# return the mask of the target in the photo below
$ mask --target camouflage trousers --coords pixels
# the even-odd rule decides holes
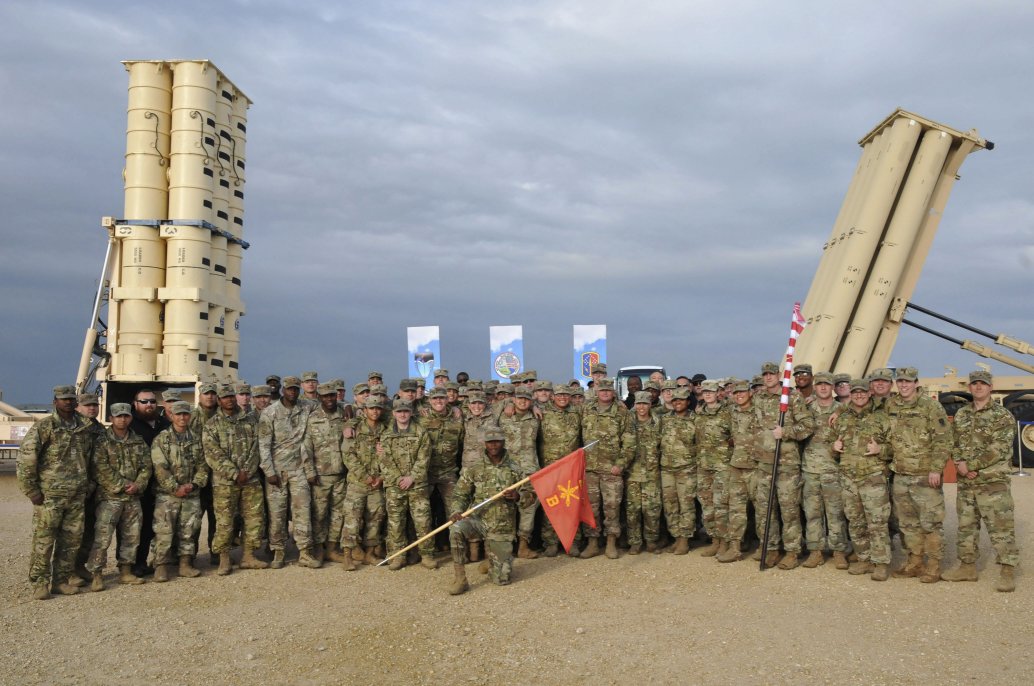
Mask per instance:
[[[486,529],[481,519],[474,514],[452,525],[449,529],[449,537],[452,560],[456,564],[464,564],[468,561],[466,555],[468,542],[485,540],[486,557],[490,565],[490,577],[495,584],[502,585],[509,583],[512,572],[513,554],[513,535],[505,539],[494,533],[486,540]]]
[[[265,535],[264,525],[266,508],[261,483],[257,482],[241,485],[214,485],[213,490],[213,501],[216,514],[216,532],[211,552],[221,554],[229,551],[233,542],[236,517],[240,515],[243,521],[243,549],[251,551],[259,548]]]
[[[445,517],[448,518],[452,500],[452,496],[455,489],[457,478],[455,474],[450,474],[446,476],[429,478],[429,494],[433,495],[436,490],[443,501]],[[444,520],[439,523],[432,508],[432,528],[444,523]]]
[[[891,509],[886,476],[882,474],[875,474],[860,480],[856,480],[846,476],[842,477],[842,499],[854,552],[862,559],[875,564],[889,564],[891,560],[891,549],[888,523]]]
[[[116,555],[118,564],[135,564],[139,545],[142,519],[142,508],[139,498],[128,500],[100,500],[97,506],[93,548],[85,568],[92,573],[96,573],[104,569],[111,540],[117,529],[119,536]]]
[[[628,480],[625,484],[625,498],[626,532],[628,544],[641,544],[644,540],[649,543],[654,543],[658,541],[660,534],[660,519],[662,508],[659,477],[643,482]]]
[[[288,534],[288,510],[291,515],[292,534],[300,551],[308,550],[313,545],[312,530],[312,489],[301,469],[290,471],[283,471],[279,474],[280,486],[274,486],[267,481],[266,486],[266,497],[269,520],[269,546],[271,550],[285,550]]]
[[[746,534],[748,518],[748,504],[755,500],[756,490],[756,469],[729,466],[726,473],[725,488],[727,495],[727,516],[723,538],[731,542],[741,542]]]
[[[179,555],[195,555],[197,550],[197,538],[200,532],[203,509],[199,493],[194,492],[181,499],[171,494],[163,493],[157,494],[153,523],[154,537],[151,547],[153,558],[152,565],[165,565],[174,563]]]
[[[715,469],[711,469],[703,466],[698,468],[696,494],[702,508],[702,523],[705,530],[711,538],[721,538],[724,534],[724,527],[727,517],[728,499],[725,486],[725,482],[728,466],[722,465]]]
[[[927,475],[906,475],[898,473],[894,475],[892,494],[895,512],[905,548],[912,554],[922,555],[924,551],[929,558],[940,560],[943,555],[943,522],[945,515],[945,507],[942,487],[930,487]],[[937,539],[940,543],[938,550],[924,550],[924,537],[929,534],[938,534]]]
[[[777,550],[781,538],[785,552],[800,553],[802,546],[802,532],[800,512],[801,494],[801,477],[800,466],[795,464],[785,465],[781,464],[776,481],[776,494],[777,502],[773,503],[768,550]],[[763,540],[765,525],[765,515],[767,511],[772,481],[772,465],[765,463],[759,463],[756,472],[755,509],[756,532],[759,539]]]
[[[802,502],[805,513],[805,529],[808,551],[823,551],[828,546],[832,551],[847,552],[846,523],[840,476],[838,472],[822,473],[803,472]]]
[[[697,484],[697,471],[695,467],[685,469],[671,470],[661,470],[661,489],[662,507],[669,531],[673,536],[689,538],[694,537],[696,525],[696,512],[695,503]]]
[[[347,548],[356,548],[361,542],[364,547],[375,547],[381,544],[381,530],[385,517],[384,495],[382,489],[372,489],[364,483],[348,483],[343,504],[344,515],[341,536],[341,546]],[[361,533],[362,541],[358,540]]]
[[[429,487],[425,485],[415,485],[406,491],[396,487],[388,487],[384,488],[387,519],[387,532],[386,541],[389,555],[407,546],[406,530],[407,515],[412,518],[417,539],[431,532],[431,518],[429,494]],[[428,539],[419,546],[421,556],[432,557],[434,552],[434,539]]]
[[[84,515],[84,496],[64,497],[46,496],[43,505],[33,506],[32,533],[32,545],[29,568],[29,581],[33,586],[66,581],[73,572],[76,555],[83,537]]]
[[[338,475],[319,475],[319,484],[311,486],[312,498],[312,516],[313,520],[312,533],[313,542],[318,545],[327,544],[335,547],[340,540],[344,519],[344,506],[346,491],[346,480],[344,476]]]
[[[94,492],[87,496],[84,505],[84,522],[82,540],[76,558],[76,567],[85,567],[93,547],[94,534],[96,523],[96,510],[98,502],[95,488]]]
[[[624,482],[622,475],[615,476],[609,473],[593,472],[586,471],[585,476],[585,485],[596,524],[596,529],[584,528],[585,535],[590,538],[599,538],[602,529],[605,536],[620,536],[621,531],[620,512],[623,494]]]
[[[978,558],[979,523],[983,521],[1000,564],[1014,566],[1018,564],[1019,558],[1015,535],[1014,506],[1009,483],[1004,481],[981,484],[967,484],[961,476],[958,485],[956,504],[958,515],[958,556],[962,563],[975,563]]]

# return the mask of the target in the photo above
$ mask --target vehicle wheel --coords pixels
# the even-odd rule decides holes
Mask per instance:
[[[1034,468],[1034,423],[1030,424],[1023,424],[1022,422],[1034,422],[1034,407],[1026,409],[1017,416],[1017,421],[1021,422],[1018,428],[1020,436],[1019,445],[1019,450],[1022,450],[1022,455],[1023,459],[1022,463],[1025,469]],[[1014,445],[1013,452],[1013,465],[1018,467],[1020,463],[1016,445]]]
[[[939,394],[938,398],[939,402],[943,405],[946,413],[950,417],[954,417],[958,410],[972,401],[972,396],[967,392],[957,391],[959,392],[944,392]]]

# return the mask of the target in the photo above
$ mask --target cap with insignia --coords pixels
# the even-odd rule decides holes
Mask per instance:
[[[301,378],[294,376],[288,376],[283,378],[282,383],[282,387],[285,389],[294,387],[295,388],[300,388],[301,384]]]
[[[318,381],[318,373],[315,371],[303,371],[301,375],[301,379],[303,382],[312,381]]]
[[[763,386],[763,380],[761,375],[756,375],[752,377],[750,384],[751,387],[759,386]]]
[[[822,371],[814,374],[813,381],[814,384],[824,384],[833,385],[833,375],[829,372]]]
[[[363,406],[365,408],[376,408],[383,409],[385,405],[384,401],[379,397],[375,396],[371,396],[364,401]]]
[[[534,370],[528,370],[523,374],[522,381],[527,382],[531,381],[532,382],[537,381],[537,372]]]
[[[978,370],[969,373],[968,378],[970,384],[981,382],[991,386],[993,380],[991,372],[983,370]],[[83,404],[81,400],[79,404]]]
[[[77,401],[79,405],[99,405],[99,400],[97,394],[85,393],[78,396]]]
[[[387,395],[387,387],[382,384],[374,384],[370,386],[370,393],[374,395]]]
[[[401,380],[399,386],[399,390],[404,391],[416,391],[417,384],[410,378],[406,378]]]
[[[236,395],[236,391],[233,385],[227,384],[219,386],[217,393],[220,398],[222,398]]]
[[[714,380],[707,380],[702,383],[702,391],[707,392],[716,392],[719,390],[719,386],[718,381]]]
[[[750,392],[750,384],[746,380],[740,379],[736,379],[733,383],[732,392]]]
[[[482,392],[478,391],[470,391],[468,398],[468,404],[476,403],[480,403],[485,404],[486,400],[485,396]]]
[[[554,395],[570,395],[572,390],[570,386],[558,384],[555,384],[552,389]]]
[[[233,385],[237,394],[251,394],[251,386],[246,382],[239,382]]]
[[[533,398],[532,393],[529,389],[521,387],[515,390],[514,394],[516,398],[524,398],[529,399]]]
[[[547,380],[537,381],[534,387],[534,391],[539,391],[544,390],[552,392],[553,388],[553,384]]]
[[[500,383],[496,389],[496,395],[512,395],[514,392],[514,387],[512,384]]]
[[[869,383],[864,379],[852,379],[850,383],[851,385],[851,391],[860,390],[869,391]]]
[[[590,373],[602,373],[607,374],[607,367],[605,363],[597,363],[592,365],[590,369]]]
[[[674,380],[665,380],[661,386],[661,390],[675,390],[677,387],[677,382]]]
[[[483,381],[478,379],[470,379],[467,383],[468,390],[483,390],[485,385]]]
[[[447,390],[452,390],[459,391],[459,384],[455,382],[452,381],[445,383],[444,388]]]
[[[913,381],[917,381],[919,373],[917,369],[913,367],[902,367],[897,369],[896,376],[896,380]]]
[[[635,393],[635,404],[652,404],[653,398],[651,394],[647,391],[640,391]]]
[[[610,379],[605,378],[595,382],[594,387],[596,391],[600,391],[607,390],[614,391],[614,382]]]
[[[870,381],[893,381],[894,375],[891,369],[887,368],[878,368],[871,373],[868,377]]]
[[[353,395],[357,395],[366,392],[370,391],[369,385],[366,383],[358,383],[353,386],[352,391]]]
[[[368,372],[367,376],[368,380],[374,378],[383,380],[383,375],[380,371],[373,370]]]
[[[217,393],[217,384],[213,382],[206,382],[199,385],[198,392],[202,395],[209,393]],[[278,381],[279,381],[279,377],[276,377]]]
[[[851,380],[851,376],[849,374],[841,373],[837,373],[832,376],[834,385],[838,385],[842,383],[850,384]]]
[[[277,381],[277,382],[281,381],[281,377],[280,376],[275,374],[272,374],[267,376],[265,380],[267,383],[271,381]]]
[[[338,388],[335,384],[331,383],[322,383],[317,386],[317,394],[321,396],[326,395],[337,395]]]
[[[187,402],[180,400],[181,401],[174,402],[171,409],[172,414],[190,414],[192,410],[191,405]]]
[[[446,390],[440,386],[436,386],[431,389],[428,393],[428,398],[432,399],[437,398],[446,398],[447,394]]]
[[[111,407],[109,414],[113,417],[120,416],[131,416],[132,412],[130,404],[126,403],[114,403]]]
[[[794,367],[793,373],[794,375],[801,374],[813,374],[813,369],[811,364],[803,363]]]
[[[582,386],[578,385],[579,386],[571,386],[571,395],[576,396],[585,397],[585,392]]]
[[[338,390],[344,390],[346,387],[344,379],[339,378],[335,378],[328,382],[332,385]]]
[[[260,385],[252,386],[251,393],[253,397],[266,397],[272,395],[272,390],[270,386],[265,384]]]
[[[393,401],[392,406],[393,411],[405,411],[412,412],[412,404],[410,401],[402,399],[397,399]]]
[[[483,442],[496,441],[501,441],[505,442],[506,438],[506,434],[501,428],[494,426],[488,426],[483,431]]]
[[[180,395],[179,391],[168,389],[162,393],[162,402],[175,402],[180,400]]]
[[[433,374],[433,378],[438,378],[443,377],[448,378],[449,374],[448,370],[444,369],[436,369]]]
[[[672,400],[689,400],[690,394],[689,389],[685,388],[676,388],[672,393]]]
[[[761,367],[761,373],[764,374],[770,373],[779,374],[779,365],[775,362],[764,362]]]
[[[661,391],[661,385],[656,381],[650,380],[644,385],[644,389],[648,390],[652,390]]]
[[[76,399],[78,395],[74,386],[64,385],[53,387],[53,397],[56,399]]]

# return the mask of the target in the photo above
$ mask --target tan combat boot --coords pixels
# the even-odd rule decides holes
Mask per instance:
[[[51,594],[47,583],[40,583],[35,586],[33,592],[33,600],[46,600],[51,598]]]
[[[125,584],[138,585],[144,583],[145,580],[133,574],[132,569],[130,564],[120,564],[119,567],[120,575],[118,580],[120,584]]]
[[[726,552],[729,548],[729,542],[725,539],[720,539],[718,549],[716,552],[716,556],[719,556]]]
[[[393,558],[389,564],[388,569],[391,571],[397,571],[401,569],[405,566],[407,556],[404,554],[400,554]]]
[[[272,562],[270,564],[271,569],[280,569],[284,567],[284,550],[280,549],[281,550],[274,550],[273,553],[274,553]]]
[[[365,553],[363,548],[357,545],[353,550],[353,560],[356,562],[363,562],[365,558]]]
[[[543,552],[543,556],[548,558],[552,558],[557,556],[559,552],[559,548],[558,544],[554,543],[546,546]]]
[[[720,542],[717,538],[713,538],[710,544],[700,550],[700,556],[705,557],[713,557],[717,555],[720,544]]]
[[[155,565],[155,570],[153,578],[154,582],[163,583],[169,581],[168,569],[169,565],[161,564]]]
[[[875,564],[872,572],[870,578],[875,581],[886,581],[889,577],[889,570],[887,564]]]
[[[97,573],[92,575],[92,582],[90,587],[91,591],[96,592],[104,591],[105,589],[102,573],[99,570]]]
[[[338,550],[336,545],[330,545],[328,544],[324,552],[323,561],[328,562],[344,563],[345,559],[344,558],[350,555],[352,550],[351,548],[345,548],[343,552]]]
[[[57,593],[63,595],[74,595],[79,592],[79,588],[71,585],[66,582],[58,583],[53,590]]]
[[[322,563],[319,558],[313,556],[308,547],[304,549],[300,550],[298,564],[300,566],[313,569],[317,569],[321,567]]]
[[[978,580],[978,574],[975,563],[964,563],[960,562],[958,565],[941,573],[940,578],[945,581],[953,582],[972,581],[974,582]]]
[[[920,576],[923,566],[923,559],[922,555],[909,553],[907,562],[903,567],[893,572],[892,576],[895,578],[910,578]]]
[[[642,543],[632,543],[629,545],[628,554],[631,555],[639,555],[642,550]]]
[[[463,564],[454,564],[454,580],[449,590],[450,595],[461,595],[469,589],[469,585],[465,573],[465,569]]]
[[[874,571],[874,567],[869,561],[860,560],[857,562],[851,563],[848,572],[852,575],[859,575],[870,574]]]
[[[920,582],[925,583],[934,583],[940,581],[940,561],[942,546],[942,540],[939,532],[925,534],[924,539],[924,551],[926,554],[926,562],[920,575]]]
[[[481,560],[480,551],[480,541],[468,541],[468,556],[470,562],[477,562]]]
[[[338,556],[343,570],[346,571],[356,571],[357,567],[353,558],[351,548],[344,548],[343,552],[344,553]]]
[[[724,551],[716,556],[716,560],[721,563],[731,563],[742,559],[742,555],[739,542],[730,542]]]
[[[478,568],[479,573],[483,575],[487,575],[490,570],[490,561],[487,559],[481,561]]]
[[[377,565],[380,560],[376,553],[376,546],[367,546],[365,550],[364,556],[362,560],[363,564],[373,566]]]
[[[771,568],[776,566],[780,560],[780,554],[777,549],[773,549],[766,552],[764,559],[764,566],[767,568]]]
[[[532,549],[527,539],[522,536],[519,540],[519,544],[517,557],[523,559],[535,559],[538,557],[538,553]]]
[[[833,561],[834,565],[837,570],[846,570],[850,567],[846,556],[844,552],[840,551],[834,551],[833,556]]]
[[[220,555],[218,568],[216,573],[220,576],[230,575],[231,571],[231,560],[229,552],[228,550]]]
[[[999,592],[1013,592],[1015,589],[1015,585],[1014,566],[1002,564],[1001,567],[999,580],[996,585],[996,590]]]
[[[825,563],[825,559],[822,551],[818,550],[812,550],[805,561],[803,562],[802,567],[807,568],[817,568]]]
[[[85,577],[80,576],[77,572],[73,572],[69,577],[67,581],[69,585],[77,587],[81,587],[85,585]]]
[[[609,559],[618,559],[619,555],[617,548],[617,535],[608,535],[605,550],[605,556]]]
[[[645,548],[646,552],[656,554],[660,554],[665,546],[656,541],[647,541]]]
[[[799,557],[797,551],[787,551],[778,564],[779,569],[786,570],[792,570],[799,566]]]
[[[671,551],[676,555],[686,555],[689,551],[688,538],[684,536],[676,537],[676,538],[673,550]]]
[[[267,569],[270,565],[264,561],[255,557],[253,550],[247,549],[242,550],[242,557],[240,565],[239,565],[241,569],[255,570]]]
[[[599,543],[597,537],[589,537],[587,547],[581,552],[580,557],[582,559],[590,559],[600,554]]]
[[[428,569],[433,570],[438,569],[438,562],[434,557],[433,553],[428,553],[426,554],[421,554],[420,565]]]
[[[200,571],[193,566],[193,556],[189,555],[181,555],[179,559],[179,566],[178,573],[180,577],[189,578],[195,578],[201,575]]]

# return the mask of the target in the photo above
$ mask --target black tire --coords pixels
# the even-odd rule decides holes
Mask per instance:
[[[1021,424],[1024,422],[1034,422],[1034,407],[1027,408],[1017,416],[1017,421],[1021,423],[1017,428],[1020,434],[1019,448],[1022,452],[1022,463],[1025,470],[1034,468],[1034,424]],[[1020,466],[1019,455],[1016,444],[1014,444],[1013,453],[1013,462],[1014,466]]]
[[[938,397],[939,402],[943,405],[946,413],[950,417],[954,417],[957,411],[972,401],[972,396],[967,392],[957,391],[959,392],[941,392]]]

